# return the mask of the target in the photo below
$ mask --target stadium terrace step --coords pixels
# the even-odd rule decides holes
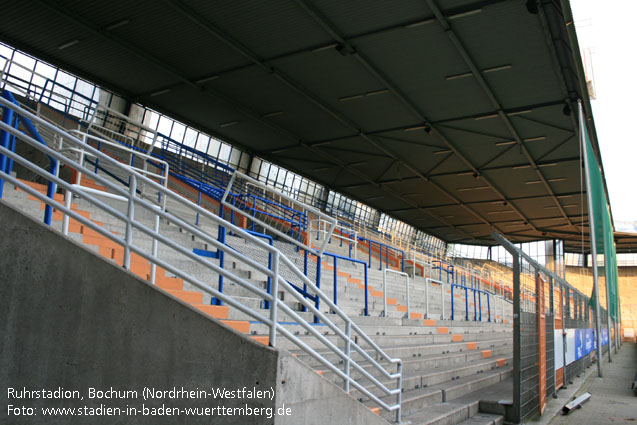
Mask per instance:
[[[436,424],[445,422],[437,422],[447,417],[450,413],[444,408],[440,409],[446,413],[437,418],[431,418],[436,409],[433,405],[447,405],[458,404],[468,408],[470,404],[476,414],[478,410],[479,397],[467,403],[463,402],[450,403],[462,397],[488,387],[499,383],[511,375],[511,369],[500,370],[496,369],[470,376],[457,379],[433,386],[404,391],[402,404],[404,421],[410,420],[415,424]],[[455,424],[471,416],[466,411],[467,415],[461,418],[454,418],[455,422],[446,422]],[[380,414],[387,419],[392,419],[387,411]],[[364,404],[373,405],[373,401],[368,401]],[[388,401],[389,397],[382,397]]]

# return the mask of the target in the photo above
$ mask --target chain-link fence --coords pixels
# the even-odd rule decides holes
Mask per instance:
[[[560,387],[568,385],[571,376],[578,375],[593,362],[596,357],[597,342],[598,338],[594,328],[594,315],[590,298],[551,271],[534,260],[528,255],[500,235],[494,234],[496,240],[513,256],[514,340],[513,405],[506,419],[517,424],[543,413],[547,401]],[[604,309],[600,309],[601,346],[607,351],[609,341],[606,323],[607,314]]]

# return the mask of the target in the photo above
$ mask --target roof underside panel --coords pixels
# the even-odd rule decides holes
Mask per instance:
[[[384,0],[298,0],[294,2],[279,0],[192,0],[87,2],[76,0],[49,2],[26,0],[4,4],[0,40],[107,87],[134,102],[142,103],[329,187],[447,241],[492,244],[491,231],[497,230],[514,240],[563,236],[571,247],[579,236],[586,208],[582,201],[576,111],[578,72],[570,53],[579,48],[570,44],[559,6],[539,2],[540,14],[530,14],[523,1],[481,0],[400,1],[400,7]]]

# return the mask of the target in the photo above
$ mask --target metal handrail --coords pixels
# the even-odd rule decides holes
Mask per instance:
[[[0,177],[100,234],[124,247],[124,265],[129,269],[131,253],[135,253],[232,306],[269,327],[269,342],[276,347],[277,335],[281,334],[312,356],[345,381],[346,391],[352,386],[386,410],[396,412],[397,421],[400,421],[401,411],[400,407],[402,386],[402,361],[388,355],[343,312],[308,278],[297,268],[293,261],[286,257],[276,248],[166,188],[132,168],[117,161],[66,132],[40,119],[23,108],[0,98],[0,104],[43,125],[75,147],[84,149],[87,153],[128,174],[130,183],[127,190],[115,184],[81,164],[44,145],[40,145],[36,140],[6,124],[0,122],[0,129],[10,133],[29,145],[87,175],[113,192],[127,198],[127,213],[122,213],[82,188],[60,179],[54,170],[53,174],[0,145],[0,153],[65,189],[82,197],[103,211],[126,224],[125,236],[118,236],[99,226],[71,209],[48,197],[1,170]],[[221,250],[228,250],[227,246],[203,230],[139,197],[136,189],[139,182],[147,185],[167,198],[175,200],[209,220],[249,241],[256,246],[273,255],[272,271],[247,257],[242,259],[248,265],[272,278],[272,295],[266,292],[240,277],[200,257],[170,238],[136,220],[135,209],[140,207],[153,212],[156,216],[178,224],[201,240]],[[133,240],[133,228],[172,249],[191,260],[230,280],[270,302],[269,318],[237,301],[191,275],[135,244]],[[291,316],[311,334],[345,362],[344,372],[277,322],[278,310]],[[330,341],[276,296],[279,284],[315,315],[341,339],[346,343],[344,351]],[[345,322],[345,330],[340,329],[338,325],[295,290],[279,273],[280,264],[285,265],[326,303],[333,313]],[[350,366],[372,382],[382,393],[398,397],[395,404],[389,404],[376,395],[350,374]],[[351,355],[351,349],[373,366],[374,370],[387,379],[397,379],[397,388],[391,389],[377,379]],[[391,372],[381,365],[380,358],[396,366],[396,372]],[[360,345],[363,341],[375,351],[373,357]],[[359,336],[358,340],[353,338],[352,332]]]
[[[468,298],[467,294],[469,290],[473,291],[474,295],[474,321],[478,321],[478,305],[476,302],[476,294],[477,294],[480,307],[479,321],[482,321],[482,313],[481,294],[484,293],[487,297],[488,321],[491,322],[490,296],[494,296],[496,295],[487,291],[455,283],[451,283],[451,298],[452,318],[453,321],[454,317],[454,303],[453,288],[458,287],[465,290],[466,320],[468,320],[469,309],[468,306]]]
[[[391,269],[385,268],[383,271],[383,294],[384,308],[383,313],[385,317],[388,317],[387,310],[387,273],[391,273],[406,277],[406,291],[407,313],[407,318],[410,318],[410,298],[409,281],[409,277],[407,273],[396,271]]]
[[[167,187],[168,181],[166,177],[170,171],[169,163],[157,157],[136,150],[116,142],[115,142],[76,130],[70,130],[69,133],[74,134],[80,137],[92,140],[101,144],[105,144],[107,145],[141,158],[145,158],[143,170],[137,167],[134,167],[131,162],[130,166],[136,169],[138,172],[160,178],[163,182],[163,186]],[[148,161],[160,164],[163,167],[156,167],[161,169],[163,173],[162,174],[152,173],[146,169]],[[63,149],[63,145],[61,144],[61,149]]]
[[[233,205],[237,206],[237,200],[239,204],[239,208],[245,211],[252,212],[253,218],[258,212],[276,219],[280,219],[289,223],[291,228],[298,227],[299,231],[305,229],[307,216],[301,211],[299,211],[261,196],[250,193],[242,193],[238,194],[230,194],[233,198]],[[248,205],[247,199],[252,199],[252,206]],[[262,207],[258,208],[257,204]]]
[[[368,302],[368,278],[367,263],[361,260],[356,260],[358,259],[343,256],[327,252],[324,252],[322,255],[332,257],[334,262],[333,267],[334,267],[333,274],[334,282],[333,295],[334,303],[337,304],[338,267],[338,258],[355,264],[362,264],[364,272],[364,315],[369,317]]]
[[[405,252],[402,250],[391,246],[381,242],[372,240],[358,235],[358,240],[363,242],[367,242],[368,246],[368,250],[370,259],[370,268],[371,266],[371,258],[372,244],[379,246],[379,252],[380,270],[383,269],[382,265],[383,259],[383,247],[387,248],[386,249],[386,267],[389,267],[389,250],[402,253],[401,258],[401,271],[404,271]]]
[[[431,278],[427,278],[425,282],[425,313],[426,319],[430,319],[429,310],[429,283],[433,282],[439,284],[441,288],[441,313],[440,320],[445,320],[445,312],[444,281]]]
[[[233,187],[237,177],[244,180],[249,184],[260,187],[275,194],[281,198],[298,205],[303,205],[305,212],[310,212],[320,217],[324,220],[330,223],[328,238],[331,236],[336,225],[336,219],[311,206],[303,204],[299,201],[241,172],[235,171],[227,185],[226,189],[220,202],[225,206],[241,214],[241,210],[230,202],[228,202],[228,197],[231,193]],[[277,229],[273,228],[263,221],[255,217],[251,218],[261,225],[269,228],[274,233],[302,249],[312,251],[310,240],[307,244],[300,241],[295,240]],[[319,256],[324,252],[327,238],[319,249]]]
[[[352,258],[357,259],[358,243],[357,235],[356,231],[346,227],[339,221],[335,227],[331,237],[340,240],[340,246],[342,247],[343,241],[349,244],[349,257]],[[319,218],[309,221],[308,228],[309,229],[308,234],[309,239],[312,240],[312,230],[316,228],[316,241],[320,240],[320,234],[327,234],[328,231],[326,227],[328,223],[323,226],[324,221]],[[328,244],[332,242],[328,239]],[[351,255],[353,250],[353,256]]]

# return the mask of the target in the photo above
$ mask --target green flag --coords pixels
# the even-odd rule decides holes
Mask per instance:
[[[610,316],[616,321],[618,316],[617,281],[618,274],[617,269],[616,251],[612,224],[601,172],[587,132],[584,125],[584,149],[586,149],[587,164],[590,192],[588,195],[591,199],[592,211],[589,211],[589,220],[593,218],[595,239],[596,243],[593,252],[604,257],[604,273],[607,284],[607,295],[609,302]],[[594,297],[591,295],[591,306],[594,306]],[[592,261],[596,261],[595,256]]]

